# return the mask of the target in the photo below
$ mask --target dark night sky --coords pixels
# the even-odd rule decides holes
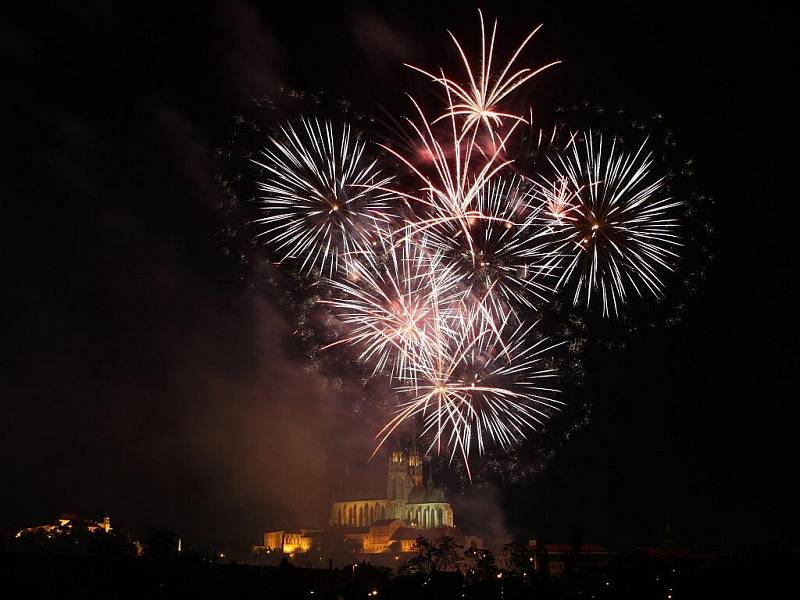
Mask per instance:
[[[303,371],[294,354],[289,322],[268,298],[247,292],[219,248],[212,152],[230,131],[233,115],[252,108],[249,98],[274,93],[280,83],[393,105],[413,78],[401,65],[404,60],[434,66],[447,43],[445,28],[473,41],[478,27],[473,8],[393,7],[344,3],[314,10],[298,2],[279,14],[268,6],[234,2],[183,10],[97,2],[78,8],[41,8],[0,21],[0,50],[4,64],[5,146],[12,156],[3,179],[4,353],[0,383],[0,530],[48,520],[61,511],[108,511],[123,527],[173,527],[199,548],[214,543],[247,546],[267,527],[300,524],[302,512],[322,512],[344,456],[360,456],[369,440],[356,439],[336,407],[337,394]],[[507,531],[563,541],[578,527],[586,537],[617,545],[657,542],[668,511],[678,540],[699,545],[797,539],[796,444],[797,405],[790,380],[796,363],[796,301],[788,286],[797,265],[790,215],[796,214],[794,170],[783,170],[796,111],[785,81],[794,74],[781,64],[789,50],[784,11],[754,2],[724,13],[699,10],[694,3],[524,3],[524,8],[493,3],[483,9],[513,41],[542,21],[546,23],[529,56],[566,60],[540,87],[544,104],[589,99],[647,113],[665,112],[683,148],[696,159],[698,186],[716,198],[714,262],[682,325],[637,334],[622,353],[592,358],[592,421],[566,444],[545,472],[531,483],[497,490],[489,499],[503,508]]]

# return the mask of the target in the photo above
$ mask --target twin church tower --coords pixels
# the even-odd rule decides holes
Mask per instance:
[[[373,494],[363,494],[359,496],[335,497],[331,505],[329,527],[360,527],[369,526],[386,519],[400,519],[405,526],[426,529],[440,527],[454,527],[453,509],[446,499],[442,489],[433,485],[431,472],[426,486],[423,481],[423,460],[416,447],[409,451],[399,450],[391,451],[385,496],[377,497]]]

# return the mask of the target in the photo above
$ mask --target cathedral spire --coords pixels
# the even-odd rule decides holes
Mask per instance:
[[[419,488],[423,487],[423,474],[422,459],[416,444],[416,436],[413,434],[411,449],[408,456],[408,471],[414,487]]]

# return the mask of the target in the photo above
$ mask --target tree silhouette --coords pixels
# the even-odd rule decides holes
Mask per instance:
[[[459,564],[462,549],[451,536],[445,536],[432,541],[420,536],[416,539],[415,548],[417,554],[406,562],[410,570],[416,570],[432,578],[438,573],[453,569]]]

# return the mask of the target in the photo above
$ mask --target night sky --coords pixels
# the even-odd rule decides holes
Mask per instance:
[[[0,21],[5,125],[6,169],[1,181],[4,272],[3,358],[0,382],[0,530],[47,522],[60,512],[109,513],[118,526],[139,530],[157,527],[177,530],[194,547],[248,547],[269,527],[320,525],[343,464],[365,458],[371,432],[353,431],[336,400],[349,389],[330,391],[320,378],[304,370],[285,310],[240,282],[240,270],[219,249],[221,191],[214,185],[215,151],[229,137],[237,115],[254,112],[253,98],[279,95],[281,85],[348,98],[366,109],[403,106],[401,93],[418,80],[402,62],[435,66],[452,59],[445,29],[474,43],[478,17],[469,5],[328,3],[320,10],[296,1],[277,13],[270,3],[219,3],[184,9],[97,2],[79,8],[42,6]],[[782,64],[790,50],[783,11],[756,3],[722,13],[697,10],[695,3],[551,3],[485,4],[486,17],[497,17],[511,45],[538,22],[546,25],[530,46],[531,63],[558,57],[566,62],[538,79],[531,101],[544,109],[585,99],[643,115],[664,113],[684,152],[695,159],[695,186],[716,199],[709,242],[714,258],[678,326],[640,329],[622,351],[589,356],[583,401],[591,402],[591,421],[565,443],[543,473],[525,484],[471,492],[462,502],[507,534],[567,542],[575,535],[617,548],[659,542],[668,513],[676,540],[700,547],[797,540],[796,445],[796,297],[789,290],[796,268],[796,168],[783,168],[793,151],[794,96],[785,89],[794,73]]]

